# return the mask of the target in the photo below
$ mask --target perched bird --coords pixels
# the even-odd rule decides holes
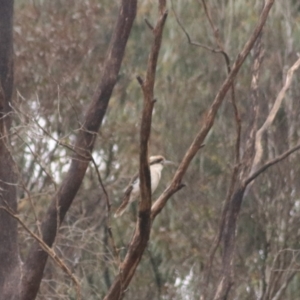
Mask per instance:
[[[122,201],[122,203],[116,211],[114,215],[114,217],[118,217],[122,215],[126,210],[129,204],[130,203],[136,200],[140,195],[140,185],[139,174],[136,174],[131,180],[125,191]],[[156,189],[159,183],[161,177],[161,173],[164,166],[165,165],[170,164],[174,164],[173,162],[166,160],[163,156],[157,155],[159,156],[151,156],[149,160],[151,180],[151,193],[153,193]]]

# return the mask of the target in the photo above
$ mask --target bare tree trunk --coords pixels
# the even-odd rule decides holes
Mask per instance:
[[[0,3],[0,206],[9,207],[12,211],[17,212],[16,190],[17,176],[15,171],[14,164],[10,151],[9,131],[11,122],[11,117],[9,113],[11,112],[10,104],[12,99],[13,79],[13,36],[12,32],[13,24],[13,0],[1,0]],[[17,239],[17,221],[10,216],[6,211],[0,209],[0,283],[1,299],[12,299],[11,295],[20,287],[12,282],[20,282],[20,263]]]
[[[240,186],[236,188],[236,189],[230,201],[229,207],[225,217],[225,221],[223,235],[223,243],[224,251],[222,257],[222,271],[220,279],[214,300],[228,299],[228,294],[234,282],[233,273],[233,265],[235,250],[235,246],[236,238],[235,236],[236,232],[237,220],[241,206],[245,190],[245,186]]]
[[[255,59],[253,69],[253,75],[254,79],[252,83],[252,90],[253,110],[251,114],[251,123],[249,131],[245,136],[247,137],[244,142],[245,146],[244,145],[245,150],[239,167],[237,173],[234,191],[229,200],[228,204],[224,206],[224,221],[221,225],[219,231],[221,233],[223,249],[221,272],[218,285],[213,300],[227,300],[231,288],[234,283],[234,260],[236,240],[236,234],[237,222],[246,188],[249,183],[250,182],[246,180],[253,164],[254,154],[254,148],[256,128],[257,98],[257,84],[259,76],[259,69],[262,61],[261,48],[261,42],[259,38],[257,41],[257,46],[255,50]],[[270,0],[265,5],[259,18],[265,23],[269,12],[273,4],[274,0]],[[259,31],[262,32],[262,26]]]
[[[116,82],[125,50],[126,45],[136,13],[137,0],[122,0],[121,3],[116,26],[114,31],[103,68],[102,78],[98,87],[95,92],[91,103],[88,108],[83,121],[83,127],[77,137],[75,148],[76,153],[73,158],[70,168],[57,193],[53,198],[41,226],[42,236],[45,243],[50,246],[53,244],[58,230],[57,226],[61,224],[80,186],[91,158],[91,153],[93,149],[97,133],[103,120],[112,91]],[[21,299],[26,300],[31,300],[36,297],[42,278],[44,269],[48,255],[42,249],[37,241],[35,241],[24,264],[22,283]]]
[[[12,96],[13,84],[13,36],[12,32],[13,28],[13,0],[0,0],[0,71],[1,89],[3,89],[3,93],[4,99],[1,99],[1,113],[5,114],[11,111],[10,105]],[[11,118],[7,117],[6,121]]]

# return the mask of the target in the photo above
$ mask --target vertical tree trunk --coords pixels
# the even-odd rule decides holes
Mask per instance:
[[[12,99],[13,81],[13,39],[12,34],[13,30],[13,0],[0,0],[0,207],[9,207],[12,211],[16,212],[17,208],[16,193],[16,188],[17,178],[13,159],[10,150],[10,144],[9,133],[11,121],[11,117],[9,113],[11,112],[10,104]],[[16,285],[15,282],[20,282],[21,267],[20,263],[17,239],[17,221],[10,216],[5,210],[0,209],[0,283],[1,299],[19,299],[19,285]],[[11,296],[15,294],[15,298]]]

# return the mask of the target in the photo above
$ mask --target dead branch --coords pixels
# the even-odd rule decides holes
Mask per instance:
[[[294,277],[298,272],[296,271],[292,271],[287,277],[283,283],[280,287],[275,295],[271,300],[278,300],[282,299],[282,296],[284,292],[285,292],[289,284]]]
[[[127,253],[123,262],[120,266],[120,270],[119,274],[115,279],[104,300],[109,300],[122,299],[140,261],[149,239],[151,227],[151,220],[150,216],[151,208],[151,181],[148,160],[148,143],[151,130],[152,112],[155,101],[153,96],[154,92],[154,88],[156,69],[158,57],[161,45],[163,29],[167,17],[166,4],[164,0],[160,0],[159,5],[159,11],[160,15],[156,25],[152,31],[154,36],[154,39],[148,60],[146,78],[144,81],[139,75],[137,79],[142,88],[144,101],[142,116],[142,120],[140,132],[140,167],[139,172],[140,180],[141,200],[139,204],[139,209],[135,232],[130,243]]]
[[[229,208],[229,203],[232,196],[237,178],[240,165],[240,151],[241,129],[241,120],[240,116],[236,102],[235,95],[235,85],[233,80],[231,87],[231,102],[233,107],[235,120],[236,124],[236,132],[235,155],[235,165],[232,171],[230,186],[227,193],[226,198],[223,205],[222,214],[219,226],[219,230],[214,240],[208,255],[209,259],[206,268],[206,283],[208,283],[209,279],[214,256],[218,247],[220,243],[224,227],[226,214]],[[231,72],[230,61],[228,54],[226,52],[223,44],[220,37],[218,28],[214,25],[209,7],[207,5],[205,0],[202,0],[202,5],[204,9],[207,18],[213,32],[216,43],[221,50],[226,62],[228,74]],[[198,0],[199,4],[201,2]]]
[[[76,292],[77,296],[77,300],[81,300],[81,291],[80,284],[78,280],[73,274],[72,272],[64,262],[63,260],[58,257],[54,250],[47,245],[40,237],[30,230],[27,226],[18,215],[17,215],[8,207],[0,206],[0,210],[1,209],[5,211],[12,217],[18,221],[18,222],[31,236],[33,238],[39,243],[42,248],[65,273],[69,276],[75,285]]]
[[[225,59],[228,75],[231,71],[231,69],[229,56],[225,50],[224,44],[222,42],[219,34],[219,30],[215,25],[212,18],[210,10],[205,0],[202,0],[202,3],[205,13],[210,25],[213,32],[216,43],[221,50],[222,50],[221,53]],[[240,150],[241,128],[241,120],[240,116],[236,102],[235,95],[235,87],[234,80],[231,87],[231,102],[233,107],[236,125],[236,137],[235,158],[236,162],[235,162],[238,166],[240,159]],[[229,198],[232,195],[228,195]],[[234,174],[232,175],[234,178]],[[199,0],[197,1],[200,2]],[[234,173],[234,169],[233,172]]]
[[[226,216],[227,213],[229,209],[230,200],[231,200],[237,180],[238,173],[239,169],[239,165],[236,165],[233,170],[231,177],[230,186],[227,193],[225,201],[223,206],[221,218],[219,222],[219,229],[214,239],[208,255],[208,262],[206,268],[206,275],[205,281],[207,285],[208,283],[210,278],[212,265],[213,265],[213,261],[215,256],[215,254],[220,244],[225,224]]]
[[[214,49],[210,47],[197,42],[192,41],[192,40],[189,34],[183,25],[178,16],[173,6],[173,1],[171,0],[171,7],[174,14],[176,20],[180,28],[181,28],[185,35],[187,39],[189,44],[208,50],[214,53],[222,53],[222,49]]]
[[[257,95],[259,71],[263,55],[263,51],[259,50],[260,54],[254,62],[252,83],[251,84],[252,96],[254,104],[254,117],[252,121],[252,128],[247,143],[242,171],[239,177],[240,179],[236,191],[233,196],[229,207],[224,228],[223,241],[224,245],[222,267],[222,274],[213,300],[226,299],[233,283],[233,267],[235,240],[235,235],[237,218],[239,213],[244,194],[248,184],[269,167],[282,160],[295,151],[299,149],[300,145],[298,145],[273,160],[268,162],[257,171],[257,166],[261,159],[262,150],[258,153],[257,143],[256,145],[256,149],[251,150],[255,132],[258,109],[257,108]],[[273,121],[282,100],[287,87],[290,83],[292,75],[295,69],[298,68],[297,61],[289,71],[288,74],[286,84],[279,94],[272,109],[266,121],[260,130],[256,134],[256,139],[258,136],[260,145],[261,147],[261,136],[264,131]],[[251,159],[252,153],[256,153],[254,160]],[[247,179],[246,175],[249,172],[250,175]],[[250,168],[251,172],[246,170]]]
[[[300,149],[300,144],[299,144],[294,147],[290,149],[274,159],[269,161],[262,166],[254,172],[250,174],[250,176],[244,181],[245,187],[270,167],[286,158],[290,155],[296,151]]]
[[[214,240],[214,246],[213,251],[210,256],[209,267],[211,266],[216,248],[221,241],[223,242],[222,263],[221,272],[216,294],[214,299],[226,299],[234,282],[234,270],[233,266],[235,249],[236,235],[236,225],[244,195],[245,187],[242,183],[241,180],[249,171],[252,162],[254,147],[253,148],[254,135],[256,131],[257,108],[258,86],[257,82],[258,82],[263,55],[261,39],[261,33],[260,33],[254,45],[254,59],[252,67],[251,98],[253,105],[250,123],[245,144],[245,150],[240,163],[238,155],[235,159],[239,162],[235,167],[232,176],[231,185],[225,201],[218,233],[216,243]],[[236,147],[241,145],[236,143]]]
[[[220,230],[224,230],[223,240],[224,240],[222,276],[219,282],[216,294],[214,300],[219,299],[226,299],[229,291],[232,284],[230,277],[232,277],[232,273],[233,257],[235,241],[235,231],[237,218],[239,213],[241,204],[244,196],[244,193],[247,187],[255,178],[261,174],[268,168],[284,159],[299,149],[300,149],[300,143],[298,145],[289,150],[272,160],[263,165],[263,166],[255,171],[250,173],[247,178],[240,183],[238,187],[231,200],[228,210],[225,224]],[[262,59],[262,55],[259,55],[259,60],[254,65],[254,75],[252,86],[256,91],[258,78],[258,73],[260,65]],[[255,129],[255,119],[254,121],[252,131],[253,133]],[[248,163],[250,158],[250,157],[244,162]],[[250,146],[251,142],[252,141],[248,141]],[[248,150],[250,156],[252,154]],[[269,119],[270,113],[267,119]],[[245,169],[246,166],[242,167]],[[252,139],[250,136],[250,140]],[[249,135],[252,136],[253,134]]]
[[[57,190],[57,184],[54,179],[53,177],[43,164],[42,165],[41,159],[37,153],[31,148],[30,144],[25,141],[21,136],[18,132],[15,133],[18,137],[27,147],[31,153],[34,158],[34,161],[37,162],[41,169],[46,175],[50,180],[54,187],[55,191]],[[26,189],[25,185],[24,184],[24,189]]]
[[[154,29],[154,28],[147,18],[144,19],[144,20],[147,25],[152,32]]]
[[[119,252],[117,249],[113,235],[111,227],[111,213],[110,215],[111,209],[111,205],[109,197],[106,189],[102,181],[102,179],[96,163],[92,155],[91,157],[91,161],[93,165],[97,175],[98,181],[100,185],[102,191],[103,191],[106,203],[107,210],[106,225],[106,230],[107,230],[111,245],[115,259],[115,260],[117,263],[119,265],[121,261],[120,259]]]
[[[202,0],[202,3],[205,13],[206,16],[212,29],[213,33],[216,43],[221,51],[220,52],[224,57],[227,67],[228,73],[230,73],[230,60],[228,55],[221,40],[219,33],[219,29],[215,26],[212,19],[210,10],[208,6],[207,5],[205,0]],[[199,3],[199,0],[198,1]]]
[[[207,113],[206,118],[202,127],[184,156],[174,176],[170,185],[154,203],[151,210],[151,217],[153,221],[166,204],[169,198],[182,187],[181,181],[191,161],[197,153],[208,133],[213,125],[216,114],[227,92],[231,86],[235,77],[236,77],[241,66],[252,48],[262,29],[267,19],[270,10],[273,4],[274,0],[269,0],[266,4],[260,16],[257,24],[252,34],[237,57],[233,65],[230,73],[224,81]]]
[[[262,156],[263,152],[262,143],[262,136],[264,132],[268,129],[274,120],[282,102],[286,92],[290,86],[291,84],[294,72],[299,68],[300,64],[300,57],[288,71],[287,74],[284,86],[282,88],[279,93],[269,114],[266,120],[260,129],[257,131],[255,141],[255,157],[254,159],[252,168],[251,173],[254,173],[258,167],[258,166],[261,161]]]
[[[219,31],[217,27],[214,24],[212,20],[211,14],[209,9],[207,5],[205,0],[202,0],[202,4],[206,15],[210,25],[213,31],[214,37],[220,49],[224,49],[223,44],[221,40],[219,35]]]

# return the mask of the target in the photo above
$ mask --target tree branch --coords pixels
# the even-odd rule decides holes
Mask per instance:
[[[274,159],[269,161],[266,163],[261,167],[254,172],[250,174],[250,176],[244,181],[244,185],[246,186],[259,176],[262,173],[270,167],[277,163],[281,161],[296,151],[300,149],[300,144],[299,144],[294,147],[290,149]]]
[[[286,92],[290,86],[291,84],[294,72],[299,68],[300,64],[300,58],[298,58],[298,59],[288,71],[287,74],[284,86],[282,88],[279,93],[269,114],[266,120],[260,129],[258,130],[256,134],[255,145],[255,150],[256,152],[252,167],[251,173],[255,172],[261,160],[263,152],[262,145],[262,136],[264,132],[268,129],[274,120],[282,102]]]
[[[260,16],[257,24],[252,34],[237,57],[230,73],[224,81],[207,113],[207,115],[204,124],[187,151],[178,168],[169,187],[161,195],[152,206],[151,215],[153,221],[166,204],[170,197],[181,188],[181,181],[191,161],[199,150],[207,135],[213,125],[216,114],[227,92],[231,86],[235,77],[236,77],[241,66],[252,48],[262,29],[267,19],[270,10],[273,4],[274,0],[269,0],[266,4]]]
[[[27,226],[18,215],[14,214],[12,210],[7,207],[0,206],[0,209],[5,211],[12,217],[19,222],[19,223],[30,235],[33,238],[38,242],[41,247],[53,260],[71,279],[75,285],[76,292],[77,296],[77,300],[81,300],[81,291],[80,284],[78,280],[73,274],[72,272],[64,262],[63,260],[58,257],[54,250],[47,245],[40,237],[30,230]]]
[[[120,267],[120,271],[114,282],[106,295],[105,300],[109,300],[122,299],[140,261],[149,239],[151,227],[151,220],[150,216],[151,206],[151,181],[148,160],[148,143],[151,130],[152,112],[155,101],[153,95],[157,62],[158,57],[161,45],[163,29],[167,16],[167,12],[165,6],[165,1],[160,0],[159,9],[160,15],[154,30],[153,28],[154,39],[148,60],[146,78],[144,82],[139,75],[137,79],[142,88],[144,99],[144,105],[142,115],[142,120],[140,134],[140,168],[139,172],[140,180],[141,200],[139,204],[139,208],[138,217],[134,234],[130,243],[127,253],[123,262]]]
[[[173,6],[173,1],[171,0],[171,4],[172,10],[174,14],[176,20],[180,28],[181,28],[185,35],[187,39],[189,44],[195,46],[205,49],[214,53],[222,53],[222,49],[214,49],[210,47],[197,42],[192,41],[192,40],[189,34],[181,22]]]
[[[102,77],[85,115],[83,123],[83,128],[80,130],[76,140],[75,147],[77,151],[74,155],[68,172],[56,194],[55,194],[47,211],[41,227],[44,242],[50,247],[53,243],[57,233],[58,227],[62,222],[81,184],[90,161],[97,133],[104,117],[112,91],[116,82],[125,50],[126,45],[136,13],[137,0],[122,0],[120,7],[117,21],[103,67]],[[33,245],[25,262],[23,274],[21,300],[30,300],[35,298],[41,281],[48,254],[40,248],[39,243],[35,242]]]

